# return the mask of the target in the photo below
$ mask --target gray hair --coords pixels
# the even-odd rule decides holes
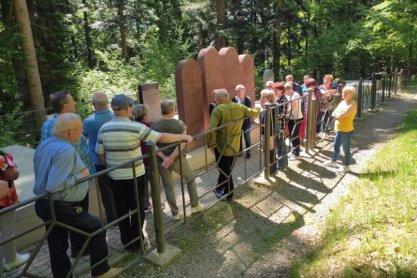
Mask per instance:
[[[227,90],[224,88],[220,88],[222,89],[217,89],[213,90],[213,92],[216,98],[221,99],[225,99],[229,98],[229,94]]]
[[[58,116],[55,121],[53,127],[53,132],[51,132],[55,135],[60,135],[76,127],[77,123],[81,123],[82,125],[81,117],[78,115],[74,113],[63,113]]]
[[[136,121],[140,121],[143,120],[144,116],[148,113],[148,109],[146,105],[142,104],[138,104],[138,105],[133,106],[132,111],[132,115]]]
[[[287,82],[284,84],[284,88],[286,89],[291,88],[292,90],[293,86],[292,83]]]
[[[109,102],[106,94],[102,92],[96,92],[92,95],[91,100],[95,105],[102,106],[107,106]]]
[[[235,92],[240,92],[240,90],[245,89],[245,86],[241,84],[238,84],[235,88]]]
[[[162,100],[160,104],[161,108],[161,111],[162,115],[166,115],[170,113],[175,109],[177,105],[175,101],[174,100],[166,99],[164,100]]]

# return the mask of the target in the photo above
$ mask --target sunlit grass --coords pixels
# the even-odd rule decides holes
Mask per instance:
[[[391,141],[370,161],[357,182],[352,186],[349,194],[335,207],[331,211],[323,230],[321,248],[293,266],[292,277],[417,277],[417,113],[417,109],[408,114],[395,139]]]

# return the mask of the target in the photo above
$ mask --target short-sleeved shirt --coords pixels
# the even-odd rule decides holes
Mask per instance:
[[[97,153],[96,155],[95,150],[97,139],[98,133],[103,124],[110,121],[114,118],[114,114],[108,109],[100,110],[94,112],[92,116],[84,120],[83,125],[84,132],[83,133],[88,139],[88,143],[89,151],[95,165],[102,165],[102,162],[98,158]]]
[[[154,131],[148,127],[140,123],[131,121],[126,117],[115,117],[115,119],[104,124],[100,129],[95,150],[97,154],[105,154],[107,167],[109,168],[123,163],[142,155],[140,145],[141,141],[148,141],[157,142],[160,136],[159,132]],[[111,179],[122,180],[133,179],[133,174],[132,165],[130,164],[108,173]],[[145,169],[142,160],[138,160],[135,165],[136,177],[145,174]]]
[[[152,129],[159,132],[163,133],[182,134],[186,129],[186,125],[181,120],[175,119],[164,118],[154,122],[152,125]],[[175,147],[174,147],[161,151],[165,154],[164,155],[168,156],[174,151]],[[171,143],[159,143],[156,145],[160,148],[164,148],[163,147],[173,144]]]
[[[13,156],[9,153],[5,152],[4,150],[0,149],[0,180],[6,181],[10,182],[10,186],[9,191],[7,195],[0,199],[0,207],[5,207],[10,206],[17,203],[18,201],[18,197],[17,193],[16,188],[13,181],[8,181],[5,177],[3,173],[10,167],[16,167],[16,165],[13,160]]]
[[[302,108],[301,103],[301,99],[300,95],[296,92],[294,91],[292,95],[290,96],[285,95],[288,101],[289,111],[291,106],[295,109],[291,110],[291,115],[289,115],[289,119],[292,120],[298,120],[303,118]]]
[[[51,199],[68,202],[78,202],[84,199],[88,190],[88,181],[76,185],[76,182],[83,177],[82,172],[86,167],[85,165],[72,145],[68,141],[53,136],[43,141],[36,149],[33,159],[34,165],[35,183],[33,191],[35,195],[40,195],[48,192],[53,194]]]

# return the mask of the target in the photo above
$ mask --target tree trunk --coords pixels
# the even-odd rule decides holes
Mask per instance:
[[[19,24],[21,28],[21,33],[25,40],[22,45],[23,52],[25,56],[26,70],[27,80],[30,96],[31,102],[31,106],[32,110],[37,110],[35,117],[36,124],[39,129],[41,127],[45,119],[45,107],[37,61],[32,32],[29,17],[27,5],[26,0],[15,0],[16,19]]]
[[[288,66],[291,66],[291,61],[292,57],[291,48],[291,18],[289,18],[288,22],[287,39],[288,40],[287,47],[287,56]]]
[[[83,14],[84,25],[85,37],[86,44],[87,60],[89,68],[92,69],[94,68],[94,65],[92,53],[92,46],[91,31],[88,20],[88,16],[87,11],[84,11]],[[86,0],[82,0],[84,7],[85,8],[87,7]]]
[[[274,75],[276,80],[279,80],[280,68],[281,45],[282,19],[282,14],[281,10],[282,4],[281,0],[277,0],[275,4],[274,5],[274,21],[273,42],[273,67]]]
[[[124,8],[124,0],[118,0],[117,2],[117,6],[118,12],[117,12],[119,19],[119,29],[121,36],[121,43],[122,55],[125,60],[126,63],[128,59],[127,50],[127,40],[125,23]]]
[[[225,23],[225,1],[223,0],[216,0],[216,4],[217,22],[217,32],[219,33],[224,29]],[[223,34],[220,34],[217,39],[216,46],[217,50],[220,50],[221,48],[226,46],[226,39]]]

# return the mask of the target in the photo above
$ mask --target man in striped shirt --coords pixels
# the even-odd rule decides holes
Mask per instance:
[[[147,141],[163,143],[171,143],[179,141],[183,141],[192,142],[192,137],[185,134],[179,134],[159,133],[140,123],[132,121],[128,118],[132,115],[132,102],[127,96],[120,94],[114,97],[111,102],[112,109],[115,115],[115,119],[104,124],[101,128],[99,132],[96,148],[96,152],[103,163],[109,168],[126,162],[142,155],[140,145],[140,141]],[[144,193],[145,181],[145,169],[143,164],[143,160],[135,161],[135,176],[133,176],[133,171],[131,163],[113,171],[109,172],[110,183],[114,194],[117,214],[118,218],[136,209],[136,205],[134,185],[134,179],[136,179],[139,193],[139,208],[142,228],[145,216],[142,197]],[[118,223],[121,236],[121,240],[127,250],[136,251],[140,249],[139,235],[141,235],[137,219],[137,215],[133,215]]]

